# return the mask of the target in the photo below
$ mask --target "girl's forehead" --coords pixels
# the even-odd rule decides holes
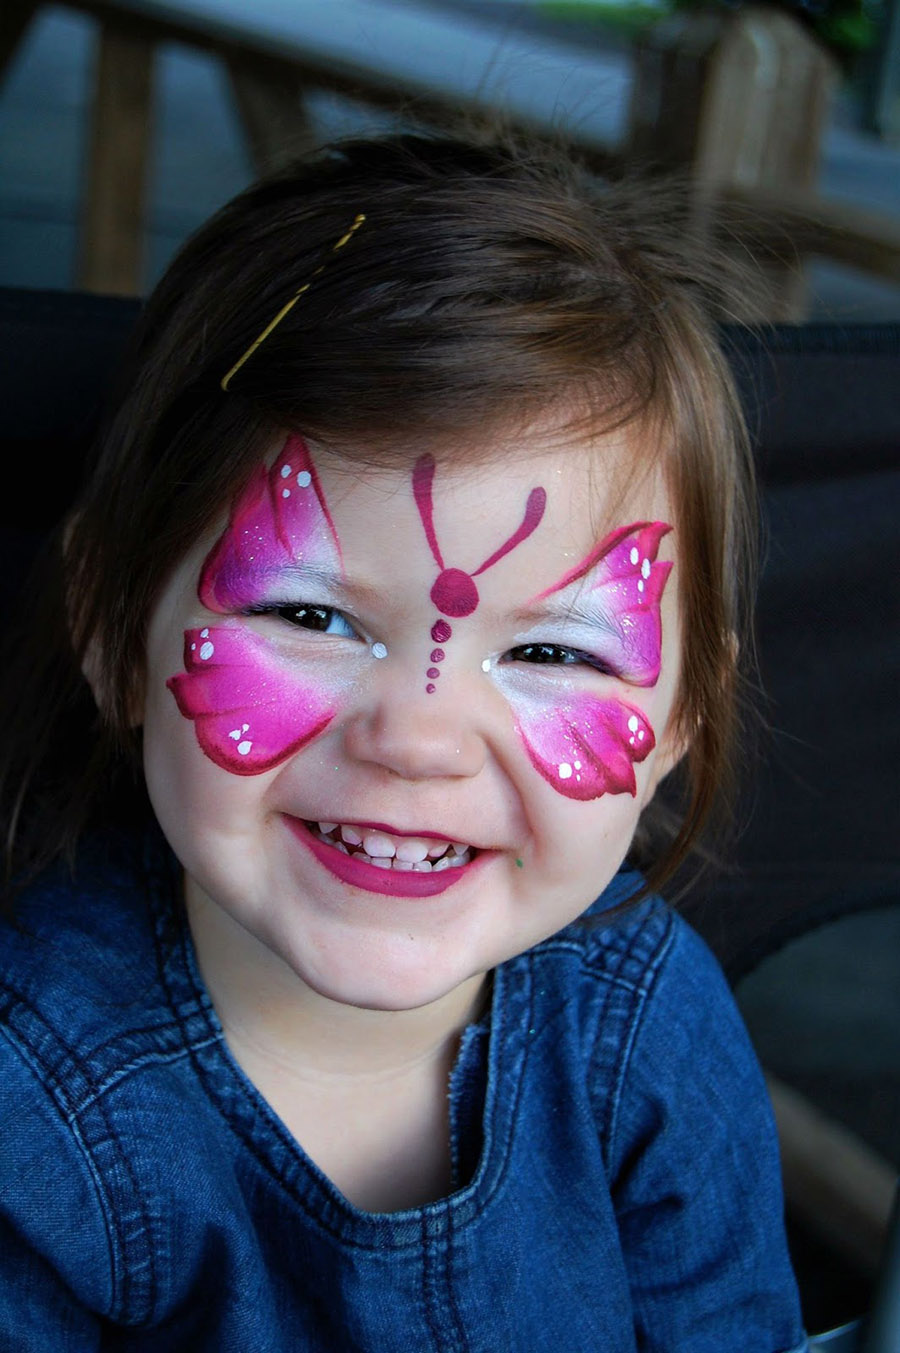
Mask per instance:
[[[455,446],[449,442],[403,446],[387,457],[363,444],[335,448],[291,434],[275,439],[255,470],[249,486],[225,504],[191,554],[193,567],[226,535],[292,540],[298,556],[312,557],[321,552],[314,543],[333,538],[348,572],[399,571],[455,567],[471,573],[501,549],[508,557],[504,571],[520,576],[523,589],[545,587],[616,530],[635,521],[675,521],[659,458],[641,428],[634,426],[599,435],[577,435],[555,424],[490,433],[478,444]],[[663,557],[674,558],[671,534],[663,546]],[[253,552],[241,547],[237,553],[246,562]]]
[[[479,516],[502,511],[505,502],[524,488],[541,487],[547,496],[547,518],[569,517],[574,524],[582,521],[594,535],[602,535],[622,521],[622,513],[660,511],[670,503],[658,447],[658,435],[638,424],[606,433],[574,432],[557,419],[528,427],[495,429],[480,441],[469,434],[463,443],[444,438],[434,444],[410,442],[387,457],[367,453],[364,444],[343,450],[308,443],[309,453],[336,515],[349,513],[366,500],[378,505],[381,512],[402,514],[413,500],[416,468],[426,457],[435,465],[435,512],[476,507]],[[280,442],[271,448],[268,463],[273,466],[283,449]]]

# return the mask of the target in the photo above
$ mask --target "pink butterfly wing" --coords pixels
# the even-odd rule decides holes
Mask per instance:
[[[296,434],[290,435],[271,469],[260,466],[232,511],[229,524],[205,560],[198,589],[200,600],[209,609],[220,614],[238,610],[257,602],[266,579],[277,576],[288,565],[310,560],[319,568],[342,573],[342,561],[338,539],[305,441]]]
[[[331,701],[312,684],[300,681],[274,660],[263,640],[247,629],[215,627],[185,631],[184,671],[167,680],[182,716],[193,720],[197,739],[204,753],[219,766],[235,774],[254,775],[271,769],[321,733],[335,715]]]
[[[637,793],[633,764],[643,761],[656,744],[652,727],[639,709],[625,702],[612,699],[601,700],[588,694],[572,695],[549,708],[537,705],[520,710],[517,717],[518,729],[532,763],[545,780],[566,797],[585,801],[595,799],[607,793]]]
[[[612,630],[604,638],[604,656],[619,677],[633,685],[647,687],[654,685],[659,676],[662,638],[660,607],[662,595],[673,565],[669,562],[656,562],[660,541],[672,528],[664,522],[637,522],[621,528],[610,534],[584,559],[555,584],[532,600],[539,600],[564,588],[593,572],[586,585],[587,595],[598,600],[600,612],[612,622]]]

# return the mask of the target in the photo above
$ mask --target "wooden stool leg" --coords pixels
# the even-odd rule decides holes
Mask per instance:
[[[142,283],[144,209],[152,112],[153,44],[144,37],[106,26],[101,29],[89,150],[86,195],[83,216],[78,285],[88,291],[126,295],[140,294]]]
[[[226,63],[235,104],[247,138],[256,173],[260,175],[273,171],[310,148],[316,137],[305,109],[300,78],[287,66],[245,61],[232,57]]]

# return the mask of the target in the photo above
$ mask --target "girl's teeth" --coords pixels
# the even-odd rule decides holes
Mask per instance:
[[[470,849],[466,843],[450,843],[429,838],[407,838],[398,842],[382,832],[371,830],[361,832],[350,826],[327,822],[317,822],[318,831],[326,842],[345,855],[356,855],[379,868],[404,871],[428,872],[467,865],[470,860]]]
[[[396,857],[400,860],[413,864],[425,861],[428,854],[428,842],[421,839],[407,839],[400,842],[396,848]]]
[[[396,849],[392,840],[384,834],[377,832],[366,832],[362,838],[363,849],[370,857],[392,859],[396,853]]]

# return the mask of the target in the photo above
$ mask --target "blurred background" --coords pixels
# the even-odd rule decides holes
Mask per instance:
[[[604,173],[639,166],[688,171],[703,194],[758,212],[755,243],[773,259],[772,318],[900,319],[900,7],[897,0],[789,0],[762,8],[711,0],[699,10],[675,0],[259,0],[76,0],[63,5],[3,0],[0,27],[0,283],[142,295],[182,240],[221,203],[278,160],[321,138],[414,118],[438,125],[462,112],[477,119],[499,110],[510,119],[573,142]]]
[[[760,415],[769,546],[760,606],[775,778],[756,790],[739,873],[719,892],[686,907],[725,965],[772,1084],[785,1164],[792,1246],[809,1327],[819,1331],[860,1315],[872,1301],[900,1160],[900,908],[896,725],[897,581],[897,436],[900,401],[900,0],[785,0],[767,5],[661,0],[72,0],[64,5],[4,0],[0,4],[0,286],[139,298],[153,285],[174,251],[215,209],[259,175],[320,140],[365,130],[503,119],[572,146],[600,176],[673,171],[689,178],[699,218],[736,230],[764,264],[766,320],[831,328],[784,331],[755,374],[769,390]],[[73,400],[113,361],[137,310],[125,301],[58,306],[39,332],[33,306],[6,292],[5,358],[14,366],[22,332],[40,353],[57,343],[62,376],[39,412],[47,426],[6,432],[27,462],[71,454],[60,440],[66,389]]]

